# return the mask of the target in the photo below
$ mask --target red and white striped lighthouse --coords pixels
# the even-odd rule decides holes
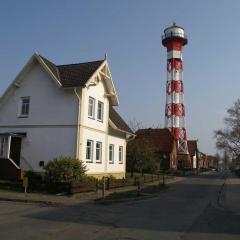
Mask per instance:
[[[188,154],[187,141],[187,137],[185,123],[185,113],[184,98],[183,75],[182,50],[183,46],[187,44],[187,39],[184,33],[184,28],[180,27],[174,23],[171,27],[166,28],[162,37],[162,43],[167,49],[167,72],[166,95],[165,118],[165,127],[170,129],[170,130],[178,141],[178,154]]]

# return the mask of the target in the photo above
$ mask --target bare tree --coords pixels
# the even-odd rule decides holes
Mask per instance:
[[[134,132],[135,132],[140,129],[146,128],[150,128],[154,129],[158,128],[162,128],[162,125],[160,124],[154,124],[151,126],[147,126],[147,127],[143,125],[143,123],[139,121],[134,118],[132,120],[128,121],[128,125],[133,131]]]
[[[238,99],[233,105],[231,108],[227,109],[227,117],[224,118],[225,126],[225,127],[226,128],[215,131],[216,145],[217,148],[224,151],[224,153],[227,153],[227,155],[240,160],[240,99]]]
[[[143,126],[142,122],[139,121],[134,118],[135,119],[130,120],[128,124],[128,125],[132,130],[134,133],[138,130],[142,128],[143,128]]]

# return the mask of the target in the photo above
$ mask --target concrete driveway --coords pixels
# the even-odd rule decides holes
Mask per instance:
[[[0,202],[0,239],[24,239],[28,240],[49,239],[68,240],[73,239],[96,240],[100,239],[109,240],[117,239],[119,240],[144,239],[148,240],[167,239],[171,240],[178,239],[215,239],[219,240],[236,239],[240,239],[240,215],[223,208],[218,205],[218,195],[224,181],[223,177],[220,174],[215,173],[196,177],[188,177],[186,180],[172,184],[169,189],[164,192],[160,192],[159,196],[152,199],[140,201],[107,205],[95,205],[92,203],[86,203],[68,207],[61,207],[57,208],[49,207],[43,207],[36,205],[8,202]]]

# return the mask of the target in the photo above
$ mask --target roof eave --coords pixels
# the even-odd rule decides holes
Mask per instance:
[[[60,79],[57,79],[51,70],[46,64],[38,53],[36,53],[34,54],[36,58],[40,64],[41,66],[42,64],[42,66],[50,76],[56,83],[59,87],[62,87],[62,85],[60,81],[58,80]]]
[[[0,99],[0,107],[2,106],[3,102],[7,97],[7,96],[13,88],[21,87],[20,86],[20,80],[22,75],[26,72],[27,72],[31,64],[33,64],[33,62],[35,58],[35,54],[34,53],[31,57],[20,71],[11,83],[7,88],[2,95]]]
[[[125,130],[123,130],[117,127],[111,119],[109,117],[109,125],[114,129],[118,131],[123,132],[129,134],[133,136],[137,136],[135,134]]]

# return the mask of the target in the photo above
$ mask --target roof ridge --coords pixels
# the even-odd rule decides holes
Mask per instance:
[[[46,60],[52,64],[55,65],[56,68],[56,64],[51,61],[47,58],[38,53],[37,53],[39,57],[40,57],[44,60]]]
[[[43,60],[46,60],[54,65],[56,66],[54,67],[69,66],[74,65],[85,64],[89,63],[102,62],[106,60],[104,59],[99,60],[84,62],[74,63],[66,64],[62,64],[58,65],[53,62],[47,58],[42,55],[38,53],[37,52],[38,56],[41,56],[39,57],[43,58]]]
[[[68,64],[64,64],[56,65],[56,67],[66,66],[77,65],[90,63],[101,62],[105,61],[104,58],[103,60],[99,60],[84,62],[76,63]]]

